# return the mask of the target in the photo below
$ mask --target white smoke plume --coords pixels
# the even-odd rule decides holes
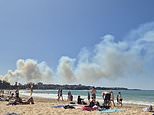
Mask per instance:
[[[106,79],[116,79],[120,77],[130,77],[140,76],[145,77],[153,75],[154,61],[154,23],[149,23],[147,24],[141,25],[138,29],[131,31],[127,37],[120,41],[115,39],[113,35],[106,35],[102,38],[100,43],[95,45],[93,51],[89,51],[85,48],[80,52],[78,58],[71,58],[67,56],[60,57],[59,63],[57,67],[57,70],[53,72],[51,68],[45,63],[37,63],[37,61],[31,59],[27,60],[17,60],[17,69],[14,71],[10,71],[3,77],[9,81],[20,81],[21,79],[27,81],[36,82],[41,80],[43,82],[51,81],[51,83],[55,81],[58,83],[62,82],[63,83],[82,83],[86,84],[89,83],[93,83],[99,80]],[[52,77],[52,81],[50,80]]]
[[[81,51],[78,59],[74,59],[68,58],[70,60],[78,60],[76,61],[69,61],[69,66],[65,66],[58,68],[58,71],[62,71],[62,76],[66,78],[64,79],[70,80],[71,83],[73,79],[77,81],[75,82],[82,83],[91,83],[95,82],[104,78],[107,79],[116,79],[120,77],[130,77],[141,76],[145,77],[154,75],[153,74],[154,62],[153,63],[154,55],[154,23],[151,23],[143,25],[136,30],[131,31],[131,33],[124,39],[120,41],[115,41],[115,40],[114,36],[110,35],[105,35],[100,43],[96,45],[93,51],[89,51],[85,49]],[[59,66],[64,62],[60,61]],[[70,73],[70,75],[67,74]]]
[[[18,82],[45,82],[51,81],[51,78],[53,74],[52,69],[49,67],[48,66],[45,62],[39,63],[37,63],[37,61],[30,59],[25,60],[21,59],[19,59],[16,64],[17,68],[15,71],[9,70],[7,74],[5,75],[4,76],[4,80],[11,82],[11,83]]]
[[[60,58],[62,59],[59,60],[59,64],[57,70],[57,76],[59,77],[60,81],[63,81],[63,83],[69,83],[76,80],[75,79],[73,68],[74,62],[75,60],[65,56],[64,56]]]

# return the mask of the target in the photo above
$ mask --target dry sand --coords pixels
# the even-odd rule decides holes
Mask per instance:
[[[9,102],[1,101],[0,104],[0,115],[6,115],[8,113],[16,113],[20,115],[150,115],[154,114],[151,112],[143,112],[143,110],[144,106],[134,105],[125,105],[121,108],[120,106],[119,109],[125,110],[123,111],[125,112],[112,113],[106,114],[108,113],[100,113],[100,111],[90,111],[92,112],[87,111],[83,111],[80,109],[70,109],[56,108],[52,108],[52,106],[66,104],[68,104],[68,102],[64,101],[60,101],[49,99],[38,98],[34,98],[35,104],[31,105],[8,105],[10,106],[5,105]]]

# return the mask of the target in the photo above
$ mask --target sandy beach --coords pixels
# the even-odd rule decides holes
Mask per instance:
[[[114,107],[120,109],[120,110],[124,110],[123,112],[109,113],[102,113],[99,111],[84,111],[81,109],[80,108],[76,109],[72,109],[56,108],[52,108],[53,106],[62,105],[66,105],[70,103],[66,101],[58,101],[54,99],[36,98],[34,97],[35,104],[27,105],[9,105],[9,106],[5,104],[9,103],[5,101],[1,101],[0,104],[0,115],[7,115],[9,113],[15,113],[19,115],[99,115],[103,114],[105,115],[109,114],[114,115],[151,115],[154,113],[150,112],[143,112],[143,110],[142,109],[146,106],[132,105],[125,105],[122,107]]]

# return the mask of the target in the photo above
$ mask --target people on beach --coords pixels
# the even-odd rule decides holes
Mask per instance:
[[[73,96],[71,92],[72,91],[68,91],[68,101],[73,101]]]
[[[11,96],[8,97],[8,99],[9,103],[6,105],[11,105],[24,104],[34,104],[34,102],[33,97],[31,97],[27,100],[22,100],[22,99],[19,95],[19,88],[17,88],[15,92],[15,97],[13,92],[11,95]]]
[[[149,107],[143,108],[144,113],[145,112],[153,112],[153,108],[152,105],[147,106]]]
[[[58,99],[57,99],[59,102],[61,96],[63,102],[63,95],[61,87],[59,90],[58,88]]]
[[[88,106],[85,106],[81,109],[85,111],[85,110],[88,111],[92,111],[100,109],[101,105],[100,107],[99,101],[98,103],[92,96],[92,100],[90,102]]]
[[[120,104],[122,108],[122,101],[123,99],[121,93],[122,92],[118,92],[117,99],[117,103],[119,106]]]
[[[110,92],[111,96],[111,102],[114,107],[115,107],[114,98],[114,96],[113,91]]]
[[[34,102],[33,97],[28,98],[27,100],[22,100],[20,97],[16,98],[17,97],[13,98],[10,99],[8,104],[6,105],[12,105],[25,104],[34,104]]]
[[[89,107],[94,107],[95,106],[100,107],[100,105],[98,101],[96,101],[92,96],[92,99],[89,105]]]
[[[19,98],[19,87],[17,85],[15,92],[16,99],[17,98]]]
[[[96,88],[94,87],[92,87],[91,94],[93,99],[96,100]]]
[[[77,99],[77,104],[81,104],[86,105],[87,104],[84,100],[84,99],[80,97],[80,94]]]
[[[0,97],[4,97],[4,90],[1,90],[0,93]]]
[[[30,86],[30,96],[32,96],[33,92],[33,83],[31,83]]]
[[[103,101],[105,99],[105,95],[109,92],[104,92],[103,90],[102,95]]]
[[[104,102],[103,105],[105,108],[110,108],[111,106],[111,93],[109,92],[105,92],[103,95]]]
[[[9,95],[8,98],[9,100],[13,98],[14,98],[14,93],[11,93],[10,97]]]
[[[90,104],[90,93],[88,91],[88,100]]]

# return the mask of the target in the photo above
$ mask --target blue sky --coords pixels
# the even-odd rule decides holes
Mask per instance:
[[[40,62],[44,61],[54,70],[56,70],[58,64],[59,59],[63,56],[67,56],[73,58],[77,58],[82,49],[86,47],[87,49],[91,50],[100,42],[102,37],[107,34],[111,34],[115,37],[115,41],[120,41],[125,39],[129,32],[137,28],[142,24],[148,23],[154,21],[154,9],[153,5],[154,1],[150,0],[134,0],[92,0],[50,0],[20,0],[8,1],[4,0],[0,2],[0,54],[1,52],[0,61],[0,74],[2,75],[6,74],[9,69],[16,70],[16,61],[19,59],[32,59],[37,60]],[[114,80],[108,79],[103,80],[103,82],[98,82],[93,84],[99,84],[103,86],[120,86],[124,87],[135,88],[152,89],[154,86],[151,80],[154,77],[150,77],[149,80],[145,77],[142,78],[138,77],[124,77]],[[145,80],[147,84],[146,86]]]

